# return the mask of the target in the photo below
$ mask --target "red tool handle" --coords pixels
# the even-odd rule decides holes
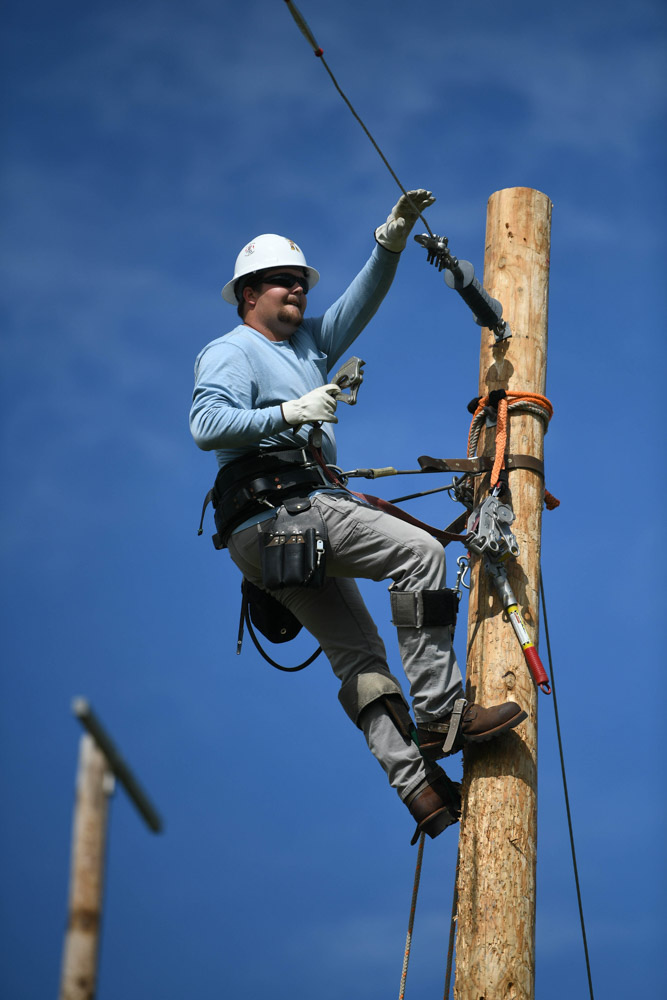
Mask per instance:
[[[548,677],[537,650],[534,645],[524,649],[524,653],[527,664],[536,683],[542,690],[545,694],[551,694],[551,689]]]

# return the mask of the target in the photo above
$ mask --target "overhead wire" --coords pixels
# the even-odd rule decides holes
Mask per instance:
[[[424,224],[429,235],[433,237],[434,235],[428,223],[421,212],[416,208],[409,195],[378,144],[346,95],[340,86],[323,55],[323,49],[318,44],[304,17],[291,0],[285,0],[289,10],[300,30],[313,49],[315,56],[320,59],[334,86],[376,150],[392,177],[417,214]]]

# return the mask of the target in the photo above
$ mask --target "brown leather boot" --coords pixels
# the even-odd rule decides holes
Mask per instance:
[[[474,703],[466,706],[461,717],[452,747],[448,751],[444,750],[452,718],[452,714],[442,719],[427,723],[420,723],[418,727],[418,737],[421,750],[424,756],[431,760],[436,760],[461,750],[465,742],[482,742],[487,741],[515,727],[527,717],[527,713],[515,702],[507,702],[500,705],[485,708]]]
[[[420,787],[406,803],[407,806],[418,825],[410,844],[415,844],[423,831],[431,838],[435,838],[448,827],[458,821],[461,809],[460,784],[450,780],[443,770],[437,768],[437,774],[429,776],[425,785]]]

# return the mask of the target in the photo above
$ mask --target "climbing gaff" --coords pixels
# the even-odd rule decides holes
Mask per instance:
[[[414,240],[427,250],[427,263],[436,265],[439,271],[445,270],[444,280],[447,285],[458,293],[472,311],[475,322],[479,325],[491,329],[497,343],[512,336],[509,325],[502,317],[503,308],[501,303],[490,296],[476,278],[474,268],[470,262],[456,258],[449,249],[447,237],[423,234],[414,236]]]

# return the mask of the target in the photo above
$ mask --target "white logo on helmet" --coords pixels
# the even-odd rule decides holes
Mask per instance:
[[[245,247],[243,252],[245,256],[250,256],[255,250],[255,243],[251,243]]]

